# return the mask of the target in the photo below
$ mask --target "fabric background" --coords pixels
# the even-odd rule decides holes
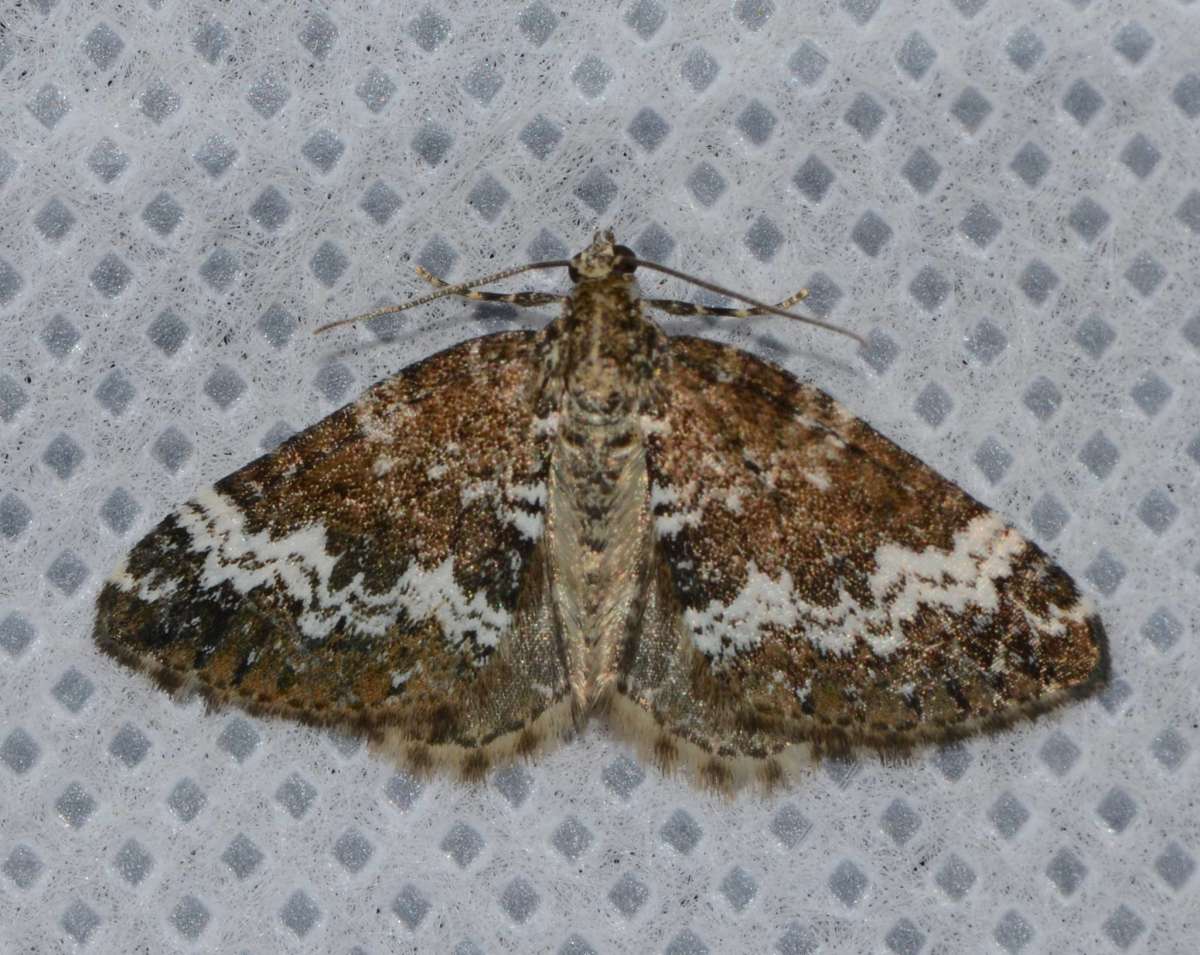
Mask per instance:
[[[741,952],[1194,952],[1200,932],[1198,707],[1200,238],[1200,7],[1185,2],[920,0],[525,3],[35,2],[8,4],[0,19],[0,950],[7,952]],[[776,798],[713,799],[638,764],[598,726],[545,760],[495,775],[483,789],[409,779],[347,739],[172,701],[92,648],[92,599],[115,562],[169,508],[412,361],[468,337],[551,318],[446,300],[385,324],[314,338],[315,326],[423,292],[413,262],[454,280],[581,247],[604,225],[644,255],[770,300],[810,284],[813,311],[870,336],[869,348],[779,320],[663,323],[739,345],[809,380],[1003,514],[1055,555],[1099,603],[1111,637],[1115,680],[1103,696],[1005,734],[925,753],[908,765],[830,764]],[[647,290],[707,301],[694,290],[650,277]],[[566,277],[539,274],[518,287],[558,288]]]

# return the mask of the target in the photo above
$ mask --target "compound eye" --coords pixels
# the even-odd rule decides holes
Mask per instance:
[[[629,274],[636,270],[638,263],[636,254],[629,248],[623,245],[615,245],[614,248],[615,259],[613,268],[615,272],[623,274]]]
[[[578,283],[581,277],[579,272],[573,262],[568,267],[568,275],[570,280],[574,283]]]

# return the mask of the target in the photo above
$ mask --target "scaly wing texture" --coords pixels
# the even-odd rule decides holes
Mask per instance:
[[[1106,676],[1106,645],[1099,619],[1068,575],[997,515],[840,407],[829,396],[738,350],[695,338],[674,338],[663,383],[661,416],[647,431],[647,462],[660,563],[639,642],[629,650],[615,719],[663,763],[688,762],[716,787],[738,785],[754,772],[769,780],[782,776],[786,744],[808,740],[820,754],[866,745],[887,754],[1005,724],[1096,687]]]
[[[536,335],[520,332],[472,340],[412,366],[176,509],[138,544],[99,595],[95,635],[101,648],[170,688],[198,689],[212,702],[366,734],[378,746],[417,768],[442,765],[476,777],[492,762],[530,752],[571,726],[566,675],[547,600],[541,543],[547,460],[546,436],[534,420]]]

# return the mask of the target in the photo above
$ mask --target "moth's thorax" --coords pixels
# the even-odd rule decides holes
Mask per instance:
[[[578,281],[563,314],[563,375],[571,410],[598,423],[611,421],[635,413],[645,396],[647,385],[652,377],[655,358],[660,351],[661,332],[643,315],[635,281],[628,275],[611,274],[605,277]]]

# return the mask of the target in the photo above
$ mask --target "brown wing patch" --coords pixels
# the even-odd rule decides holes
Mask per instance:
[[[1099,619],[1065,572],[979,502],[838,406],[829,396],[742,352],[700,339],[674,338],[662,386],[661,425],[647,433],[647,458],[663,573],[660,602],[674,600],[677,645],[669,667],[650,665],[648,656],[672,642],[661,608],[658,637],[632,659],[625,693],[655,724],[726,760],[768,759],[790,741],[808,741],[827,753],[863,744],[892,754],[920,741],[943,740],[1011,722],[1097,688],[1107,676],[1107,648]]]
[[[450,764],[471,775],[494,758],[509,758],[557,739],[572,722],[561,655],[546,605],[545,573],[539,547],[547,442],[533,421],[536,336],[521,332],[470,341],[410,367],[179,508],[141,541],[99,596],[95,636],[102,649],[172,689],[194,688],[216,703],[232,703],[250,711],[364,733],[398,757],[419,764]]]

